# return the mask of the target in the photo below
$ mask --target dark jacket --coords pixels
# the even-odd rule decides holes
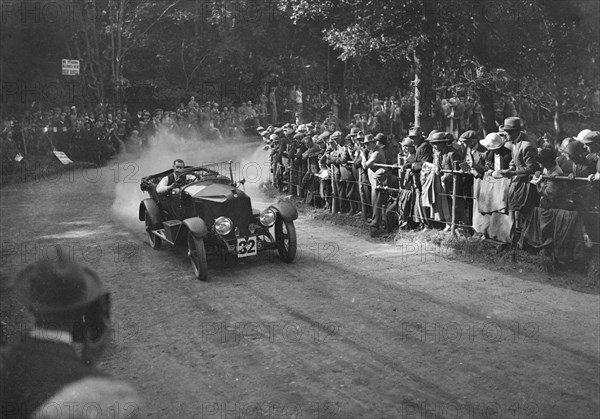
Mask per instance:
[[[433,163],[433,149],[430,143],[425,141],[416,148],[416,162],[413,168],[416,171],[420,171],[422,167],[422,163],[426,162]]]
[[[106,375],[92,368],[85,366],[78,357],[73,347],[66,343],[42,340],[26,336],[22,342],[3,353],[3,364],[1,381],[0,417],[7,418],[14,418],[29,417],[45,402],[67,385],[89,377],[107,377]]]
[[[499,148],[501,149],[493,150],[488,150],[485,155],[485,164],[486,170],[494,170],[495,164],[495,155],[498,154],[501,156],[501,165],[500,170],[508,169],[510,162],[512,159],[512,154],[510,149],[503,147]]]

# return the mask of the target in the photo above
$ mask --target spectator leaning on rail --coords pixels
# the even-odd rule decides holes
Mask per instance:
[[[517,233],[522,229],[525,218],[530,211],[537,203],[539,196],[536,189],[531,187],[530,182],[530,176],[540,169],[536,160],[537,150],[536,145],[528,139],[526,134],[522,129],[521,120],[517,117],[510,117],[505,119],[504,124],[499,128],[508,134],[509,140],[513,145],[511,162],[508,169],[501,170],[500,173],[504,176],[511,178],[511,184],[509,190],[509,211],[512,215],[515,223],[515,228]]]
[[[372,221],[368,224],[376,230],[383,219],[383,212],[385,204],[383,191],[379,187],[384,185],[387,174],[387,168],[377,166],[386,164],[385,154],[379,145],[376,144],[376,140],[372,134],[367,134],[362,142],[363,148],[361,148],[362,166],[367,171],[371,189],[371,200],[373,211]]]
[[[600,181],[600,131],[590,131],[582,136],[580,140],[584,145],[588,153],[587,158],[595,169],[595,173],[589,176],[589,181]]]
[[[0,381],[2,390],[0,394],[0,416],[6,418],[45,417],[51,411],[54,417],[86,417],[89,406],[94,406],[95,418],[138,417],[140,402],[135,390],[128,384],[114,379],[94,368],[93,364],[106,346],[111,335],[109,295],[97,274],[90,269],[62,258],[68,251],[60,248],[57,260],[43,260],[27,267],[18,274],[15,284],[16,296],[34,316],[36,326],[18,343],[2,349],[0,360]],[[76,344],[81,344],[82,348],[80,357],[76,351]]]
[[[499,133],[490,133],[484,139],[479,141],[481,145],[487,149],[485,156],[485,169],[488,174],[498,178],[503,176],[499,173],[503,170],[508,169],[512,158],[512,154],[510,149],[504,146],[505,140]]]

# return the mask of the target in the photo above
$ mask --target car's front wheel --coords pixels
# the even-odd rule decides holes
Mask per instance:
[[[194,273],[194,274],[198,280],[206,281],[208,277],[208,268],[207,259],[204,241],[202,238],[198,238],[194,237],[192,233],[188,231],[188,256],[190,259]]]
[[[293,221],[284,220],[279,216],[275,224],[275,237],[280,258],[285,262],[290,263],[295,259],[297,247],[296,230]]]
[[[154,228],[149,212],[146,209],[145,216],[145,222],[146,230],[148,234],[151,247],[156,250],[160,249],[162,245],[162,239],[154,234],[152,231]]]

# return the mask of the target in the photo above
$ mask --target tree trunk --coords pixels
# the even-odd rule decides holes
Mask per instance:
[[[553,121],[554,123],[554,127],[556,134],[556,138],[560,139],[564,137],[563,132],[563,111],[562,100],[562,96],[560,93],[555,96],[554,111]]]
[[[423,43],[415,48],[413,55],[413,60],[415,76],[414,82],[415,110],[414,125],[420,127],[425,134],[432,129],[433,124],[431,112],[431,107],[434,99],[433,94],[432,78],[434,52],[431,40],[434,35],[435,25],[435,0],[425,0],[423,4],[424,10],[421,28],[425,35],[425,39]]]
[[[83,29],[86,36],[86,40],[88,52],[88,56],[90,60],[90,67],[96,66],[96,70],[91,73],[96,83],[97,83],[96,88],[100,102],[105,103],[105,75],[100,45],[98,38],[98,25],[90,25],[90,29],[92,32],[93,46],[91,45],[88,30],[84,25]],[[97,17],[93,8],[86,8],[86,16],[87,22],[96,22]]]
[[[484,88],[476,89],[479,96],[479,100],[481,107],[481,111],[484,134],[485,136],[489,133],[496,132],[498,131],[498,127],[495,120],[495,110],[493,97],[490,91]]]

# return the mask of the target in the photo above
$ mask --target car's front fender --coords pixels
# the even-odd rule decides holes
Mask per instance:
[[[208,233],[208,228],[205,222],[201,218],[197,217],[193,217],[184,220],[183,223],[186,227],[191,233],[194,237],[201,238],[205,237]]]
[[[139,220],[144,222],[145,218],[145,213],[147,210],[150,215],[153,224],[158,224],[162,221],[162,217],[160,209],[155,201],[151,198],[147,198],[140,202],[139,211]]]
[[[297,210],[293,204],[287,201],[282,201],[269,206],[276,210],[281,216],[284,220],[291,221],[298,219],[298,214]]]

